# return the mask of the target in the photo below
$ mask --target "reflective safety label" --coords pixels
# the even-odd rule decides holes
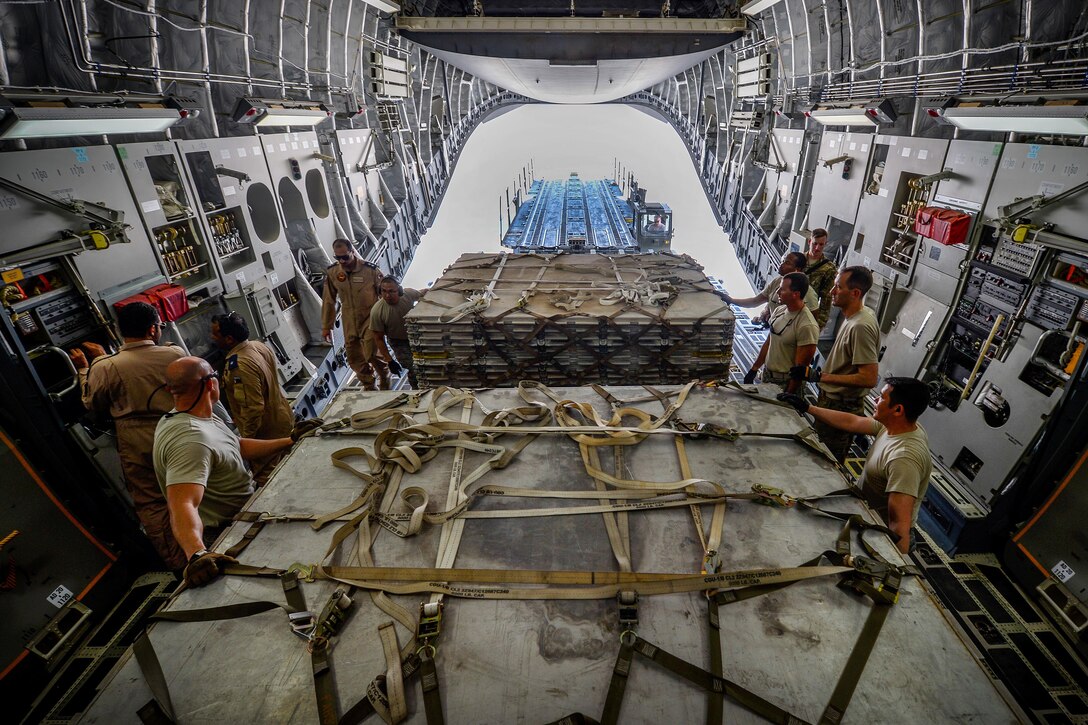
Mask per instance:
[[[73,598],[73,592],[61,584],[46,598],[48,602],[59,609],[64,606],[67,602]]]
[[[1052,569],[1051,571],[1060,582],[1065,583],[1075,575],[1074,571],[1064,560],[1060,560]]]

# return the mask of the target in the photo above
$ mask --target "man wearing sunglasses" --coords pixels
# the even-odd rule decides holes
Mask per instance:
[[[174,409],[160,420],[155,432],[153,452],[154,470],[168,505],[171,529],[186,558],[185,581],[192,586],[203,586],[219,575],[223,567],[236,561],[229,556],[208,551],[207,547],[230,522],[254,491],[254,481],[245,462],[273,457],[294,443],[291,437],[262,440],[239,437],[212,412],[220,392],[218,375],[208,362],[198,357],[182,357],[166,367],[166,388],[173,398]]]
[[[142,528],[155,550],[168,568],[176,570],[184,566],[187,559],[171,533],[167,503],[156,479],[151,453],[156,423],[172,406],[170,397],[161,386],[167,366],[185,355],[182,349],[171,344],[159,345],[164,326],[155,307],[145,302],[126,303],[117,313],[118,327],[124,343],[117,353],[108,356],[99,344],[86,342],[69,353],[79,374],[84,405],[97,417],[114,419],[117,436],[116,443],[124,479]]]
[[[323,292],[322,317],[322,334],[325,340],[331,342],[332,330],[336,317],[336,301],[340,302],[348,364],[356,374],[363,388],[368,390],[391,389],[391,380],[388,364],[377,356],[375,343],[370,331],[370,317],[372,308],[379,298],[382,274],[377,266],[360,258],[349,241],[345,239],[336,239],[332,246],[336,263],[327,269]],[[375,382],[375,370],[378,378]]]
[[[783,385],[785,392],[792,393],[802,384],[800,380],[791,380],[790,369],[795,366],[808,366],[814,358],[820,331],[812,311],[805,305],[805,296],[809,288],[807,277],[798,271],[783,275],[777,294],[780,305],[773,312],[769,321],[769,333],[752,367],[744,377],[744,384],[753,383],[758,369],[763,365],[762,382]]]

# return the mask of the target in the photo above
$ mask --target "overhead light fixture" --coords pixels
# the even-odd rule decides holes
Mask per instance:
[[[783,0],[752,0],[740,8],[741,13],[748,16],[753,17]]]
[[[967,106],[951,107],[946,109],[928,108],[926,113],[934,118],[952,125],[962,130],[977,131],[1073,135],[1088,135],[1088,106],[1065,105],[1041,106],[1025,106],[987,107]]]
[[[877,103],[871,103],[845,107],[826,107],[816,106],[811,110],[805,112],[805,116],[823,125],[836,126],[865,126],[874,127],[882,124],[893,123],[897,117],[890,100],[886,99]]]
[[[121,134],[161,133],[184,119],[197,116],[199,112],[191,100],[168,96],[148,97],[108,96],[7,95],[0,99],[0,139],[48,138]]]
[[[399,13],[401,9],[399,4],[388,0],[362,0],[364,4],[369,5],[380,11],[390,13]]]
[[[259,127],[303,126],[310,127],[316,126],[332,116],[332,112],[323,104],[310,101],[296,101],[284,99],[268,99],[244,97],[237,102],[233,114],[234,121],[238,123],[252,123]]]

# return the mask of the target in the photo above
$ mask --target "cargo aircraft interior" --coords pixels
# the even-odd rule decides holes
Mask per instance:
[[[722,723],[1088,723],[1088,3],[1069,0],[0,0],[0,687],[15,723]],[[652,115],[680,139],[707,206],[754,292],[734,290],[700,263],[670,187],[614,158],[548,176],[527,163],[499,201],[500,238],[427,241],[449,258],[435,281],[417,290],[402,283],[436,218],[470,137],[491,119],[560,104],[619,104]]]

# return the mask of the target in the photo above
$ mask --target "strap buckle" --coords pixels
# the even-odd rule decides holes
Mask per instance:
[[[256,519],[257,522],[286,522],[290,520],[289,516],[281,514],[273,514],[269,512],[261,512]]]
[[[754,493],[759,494],[757,498],[752,499],[753,503],[773,507],[788,508],[793,506],[797,500],[787,494],[781,489],[776,487],[758,483],[752,485],[751,489]]]
[[[844,564],[854,567],[855,571],[847,574],[840,583],[841,587],[849,588],[880,603],[893,604],[897,602],[903,575],[899,568],[891,564],[860,556],[845,556]]]
[[[632,631],[638,627],[638,604],[639,596],[637,592],[633,591],[621,591],[617,594],[618,614],[619,623],[622,631]]]
[[[740,435],[738,431],[711,423],[699,422],[701,423],[690,423],[674,418],[674,429],[692,434],[690,438],[694,440],[701,440],[709,438],[713,438],[731,441],[735,441]]]
[[[290,624],[292,632],[307,642],[311,641],[316,629],[315,614],[311,611],[302,611],[288,614]]]
[[[342,625],[346,620],[353,601],[345,590],[338,588],[330,596],[317,618],[313,628],[312,637],[319,637],[328,638],[336,635]]]
[[[315,580],[316,566],[311,564],[303,564],[299,562],[295,562],[288,567],[285,573],[294,573],[298,574],[300,578],[304,579],[307,583],[313,583]]]
[[[430,647],[434,651],[434,642],[441,633],[441,623],[444,604],[441,600],[437,602],[421,603],[419,609],[419,618],[417,626],[416,637],[423,647]]]

